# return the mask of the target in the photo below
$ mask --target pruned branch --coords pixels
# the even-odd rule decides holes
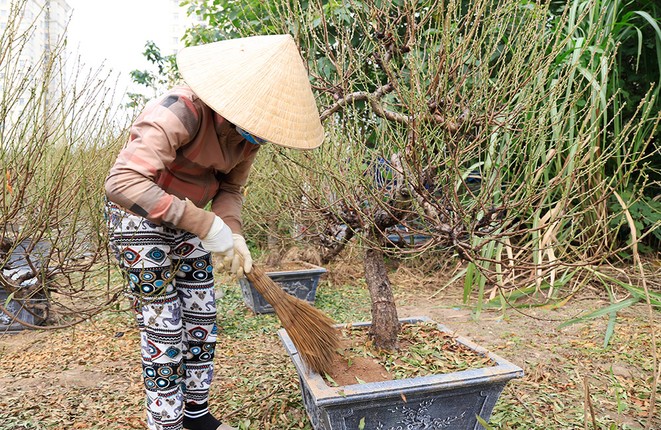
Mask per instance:
[[[345,106],[361,101],[369,100],[370,104],[377,115],[387,118],[390,117],[394,118],[403,115],[398,113],[385,111],[377,102],[385,95],[393,91],[394,88],[392,84],[388,83],[377,89],[371,93],[364,91],[359,91],[351,93],[339,99],[332,105],[323,111],[320,116],[321,121],[325,120],[333,114],[344,109]]]
[[[368,101],[371,109],[374,114],[386,120],[411,126],[413,120],[412,116],[386,109],[381,101],[385,95],[391,93],[395,88],[393,84],[388,83],[376,89],[374,92],[359,91],[353,92],[337,99],[337,101],[323,111],[320,116],[321,121],[324,121],[332,115],[342,110],[347,106],[359,101]],[[419,123],[435,123],[445,128],[451,132],[457,132],[470,117],[470,109],[464,108],[461,115],[455,120],[452,120],[440,113],[435,103],[429,102],[430,112],[421,115],[416,118]]]

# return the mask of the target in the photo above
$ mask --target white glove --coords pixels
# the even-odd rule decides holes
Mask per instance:
[[[234,253],[231,266],[231,272],[235,274],[239,278],[250,272],[252,268],[253,261],[250,252],[243,236],[238,234],[234,234],[232,235],[234,242]]]
[[[216,216],[212,225],[209,231],[205,237],[201,239],[202,245],[204,249],[211,252],[224,254],[226,258],[233,256],[234,242],[231,230],[223,221],[220,217]]]

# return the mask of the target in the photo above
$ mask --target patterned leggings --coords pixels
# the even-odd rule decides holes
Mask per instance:
[[[111,246],[128,281],[128,294],[132,301],[140,332],[143,375],[146,394],[147,421],[150,430],[182,430],[184,403],[205,404],[208,400],[209,387],[213,376],[213,363],[217,332],[213,272],[210,253],[201,248],[199,237],[185,231],[156,225],[141,217],[131,214],[110,203],[107,210]]]

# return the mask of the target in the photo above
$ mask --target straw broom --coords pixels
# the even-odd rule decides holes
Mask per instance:
[[[338,331],[333,327],[334,323],[332,319],[306,301],[297,298],[289,294],[282,289],[260,268],[253,265],[252,270],[245,275],[255,288],[274,309],[276,314],[287,332],[303,361],[310,369],[320,374],[330,373],[333,357],[339,345]]]

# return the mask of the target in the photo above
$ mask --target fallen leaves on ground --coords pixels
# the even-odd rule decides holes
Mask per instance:
[[[420,282],[414,287],[397,284],[395,290],[402,317],[426,315],[523,368],[526,376],[508,383],[493,412],[491,424],[495,429],[583,429],[586,421],[592,429],[592,416],[586,400],[586,392],[592,405],[595,421],[600,429],[642,429],[648,413],[652,371],[653,367],[650,340],[651,327],[642,305],[620,312],[614,336],[606,349],[602,346],[607,319],[578,324],[559,330],[555,319],[571,317],[578,310],[589,310],[599,298],[585,297],[559,309],[532,309],[525,312],[486,310],[477,319],[461,301],[461,290],[458,286],[453,297],[449,288],[433,300],[428,299],[433,292]],[[69,329],[52,332],[27,331],[14,335],[0,335],[0,430],[38,430],[63,429],[116,430],[145,429],[138,331],[129,312],[103,314],[93,320]],[[229,282],[219,285],[218,301],[220,333],[215,363],[216,367],[210,402],[213,414],[242,429],[269,430],[311,429],[303,406],[296,372],[277,335],[280,325],[275,315],[254,315],[243,303],[238,285]],[[364,282],[343,284],[340,277],[327,277],[319,286],[316,304],[339,322],[368,321],[370,306]],[[652,428],[661,428],[661,419],[657,413]],[[656,409],[661,411],[661,396],[659,392]],[[658,328],[661,321],[657,314],[653,324]]]

